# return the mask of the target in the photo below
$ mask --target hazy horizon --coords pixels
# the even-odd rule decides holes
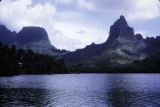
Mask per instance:
[[[2,0],[0,3],[0,24],[4,24],[8,28],[13,31],[19,32],[23,26],[37,26],[45,28],[48,33],[51,43],[56,47],[60,49],[73,50],[85,47],[93,42],[97,44],[102,43],[106,41],[108,36],[110,26],[119,18],[121,14],[125,16],[127,20],[129,25],[135,29],[135,33],[141,33],[144,37],[149,36],[156,36],[160,35],[159,27],[160,19],[159,21],[160,15],[160,4],[158,0],[133,0],[135,1],[125,0],[118,1],[114,0],[103,0],[99,3],[98,0],[39,0]]]

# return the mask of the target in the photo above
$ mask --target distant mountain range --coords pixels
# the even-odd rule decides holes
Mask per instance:
[[[51,45],[47,32],[43,28],[37,27],[24,27],[19,33],[13,32],[7,29],[4,25],[0,25],[0,42],[9,45],[15,44],[18,48],[28,49],[32,49],[34,52],[42,54],[47,54],[55,57],[59,57],[64,58],[64,59],[67,63],[68,64],[75,65],[79,65],[93,67],[102,67],[106,66],[123,64],[132,63],[132,62],[137,60],[141,60],[151,55],[158,53],[160,50],[160,36],[155,37],[148,37],[144,39],[141,34],[136,34],[134,33],[134,29],[129,26],[124,16],[120,16],[120,18],[110,27],[110,31],[108,39],[104,43],[100,44],[91,43],[93,44],[87,46],[83,49],[79,49],[73,52],[71,52],[64,50],[60,50]]]
[[[84,49],[80,49],[74,52],[71,52],[65,55],[65,57],[64,57],[67,62],[73,64],[79,64],[83,66],[97,67],[101,67],[115,65],[131,63],[134,61],[139,60],[141,60],[151,55],[159,52],[160,50],[160,37],[155,37],[157,38],[151,37],[152,38],[147,37],[146,39],[143,38],[141,34],[136,34],[134,33],[134,29],[129,26],[124,16],[120,16],[120,18],[110,27],[110,31],[109,36],[106,42],[101,44],[96,45],[94,43],[85,47]]]
[[[63,55],[67,53],[68,51],[56,49],[54,46],[52,46],[48,37],[48,35],[44,28],[38,27],[32,27],[34,26],[27,27],[23,27],[23,28],[19,33],[13,32],[12,32],[5,27],[4,25],[0,25],[0,42],[7,45],[11,45],[15,44],[18,48],[28,49],[32,49],[34,52],[42,54],[47,54],[52,56]]]

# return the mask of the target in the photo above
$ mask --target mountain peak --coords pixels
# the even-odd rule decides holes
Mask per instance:
[[[19,33],[19,37],[20,35],[19,40],[20,38],[19,42],[21,45],[34,41],[45,40],[49,41],[48,35],[45,29],[40,27],[28,26],[30,27],[23,27],[21,31]]]
[[[120,18],[124,18],[125,19],[124,15],[120,15]]]
[[[122,14],[119,19],[110,27],[110,31],[109,36],[107,42],[109,43],[113,42],[113,41],[118,39],[119,38],[132,39],[133,35],[134,37],[134,32],[133,27],[132,29],[129,25],[128,27],[128,24],[124,16]]]
[[[124,16],[122,14],[118,20],[121,25],[124,25],[128,26],[127,22]]]
[[[16,32],[12,32],[4,25],[0,25],[0,42],[7,45],[14,44],[14,41],[17,35]]]
[[[6,32],[11,33],[11,31],[4,25],[0,25],[0,33],[2,33]]]

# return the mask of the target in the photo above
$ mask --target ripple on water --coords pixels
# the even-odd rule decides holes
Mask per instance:
[[[0,107],[57,107],[160,107],[160,85],[159,87],[160,79],[160,75],[124,75],[101,75],[93,74],[95,75],[88,74],[83,75],[71,75],[37,76],[22,76],[7,78],[0,78]]]
[[[27,106],[46,107],[106,107],[107,99],[107,98],[103,92],[92,92],[74,91],[56,90],[52,90],[34,89],[0,89],[0,100],[1,98],[0,104],[3,106],[22,106]]]

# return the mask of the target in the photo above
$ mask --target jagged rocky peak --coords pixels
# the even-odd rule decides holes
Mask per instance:
[[[11,45],[15,43],[16,36],[17,36],[16,32],[12,32],[9,30],[8,29],[6,26],[2,25],[0,25],[0,42],[7,45]]]
[[[42,54],[47,54],[52,56],[56,56],[56,55],[58,56],[60,54],[65,54],[66,52],[67,51],[63,51],[63,52],[59,50],[53,46],[52,45],[50,41],[47,33],[45,29],[40,27],[37,27],[32,26],[28,27],[23,27],[23,28],[18,34],[18,38],[17,45],[19,48],[28,49],[32,49],[34,52]]]
[[[147,37],[145,40],[145,42],[151,45],[157,46],[156,47],[160,45],[160,36],[155,36],[157,37]]]
[[[128,24],[124,16],[122,14],[118,20],[117,19],[117,23],[118,23],[123,26],[128,26]]]
[[[7,29],[7,27],[3,25],[0,25],[0,35],[3,36],[7,34],[11,33],[11,31]]]
[[[128,39],[128,40],[133,38],[134,36],[134,32],[133,28],[130,27],[127,22],[124,16],[122,14],[120,17],[110,28],[109,38],[108,38],[107,42],[111,43],[112,42],[115,40],[120,39],[118,38]]]
[[[32,26],[28,27],[23,27],[23,29],[18,33],[19,37],[19,44],[23,45],[27,43],[32,42],[43,40],[48,40],[46,41],[50,42],[48,36],[48,35],[45,29],[40,27],[37,27]]]
[[[136,34],[135,37],[139,40],[143,40],[143,36],[140,34]]]
[[[4,34],[3,36],[7,34],[8,34],[12,35],[9,33],[13,33],[14,35],[13,36],[17,35],[16,34],[16,32],[14,30],[13,32],[8,29],[5,25],[0,25],[0,33],[1,35]]]
[[[0,43],[2,43],[7,45],[11,45],[16,44],[17,48],[30,49],[32,49],[34,52],[42,54],[47,54],[52,56],[56,56],[60,55],[65,54],[68,52],[64,50],[64,51],[59,50],[53,46],[52,45],[50,41],[47,33],[45,29],[44,28],[31,26],[27,27],[23,27],[21,31],[17,34],[16,32],[12,32],[9,30],[8,30],[6,26],[2,25],[0,25]]]
[[[4,25],[0,25],[0,30],[7,30],[7,29]]]

